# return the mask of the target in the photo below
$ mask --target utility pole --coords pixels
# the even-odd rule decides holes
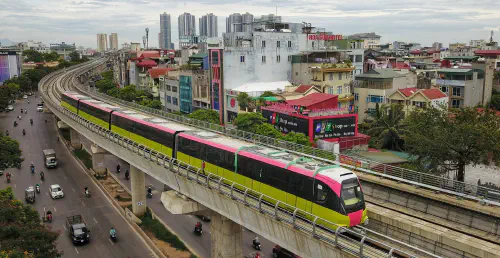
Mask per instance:
[[[146,49],[150,48],[149,47],[148,42],[149,32],[149,28],[147,28],[145,29],[146,33]]]

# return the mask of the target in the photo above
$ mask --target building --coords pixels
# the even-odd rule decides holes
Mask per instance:
[[[402,49],[402,46],[407,44],[406,42],[396,41],[394,41],[392,45],[393,45],[393,49],[397,50]]]
[[[68,54],[71,52],[76,51],[76,47],[75,43],[71,44],[67,44],[64,42],[60,42],[62,43],[52,43],[48,46],[50,46],[50,51],[55,51],[58,53],[67,52]]]
[[[456,42],[458,43],[450,43],[449,46],[450,51],[453,50],[458,49],[456,48],[461,48],[466,46],[466,43],[460,43]]]
[[[102,34],[97,34],[97,52],[103,52],[107,51],[108,47],[107,36],[107,34],[103,34],[101,33]]]
[[[162,14],[160,14],[160,40],[159,45],[160,49],[174,49],[170,47],[172,42],[171,33],[171,19],[170,15],[165,12]]]
[[[255,31],[285,31],[295,33],[302,33],[303,25],[302,23],[297,23],[283,22],[281,16],[277,16],[273,14],[263,15],[262,14],[261,18],[255,18],[252,24],[252,29]]]
[[[362,122],[366,119],[370,119],[370,115],[376,114],[376,104],[382,105],[382,104],[387,103],[387,97],[400,88],[407,88],[407,80],[405,75],[397,72],[390,68],[385,69],[373,69],[355,77],[354,86],[354,95],[355,111],[357,108],[357,113],[359,118],[359,122]]]
[[[291,85],[293,86],[285,87],[285,92],[279,95],[282,96],[286,101],[291,100],[293,100],[301,98],[305,96],[307,96],[314,93],[321,93],[321,90],[311,85],[303,85],[295,86]]]
[[[199,19],[199,35],[212,38],[210,37],[217,37],[218,35],[218,24],[217,15],[216,17],[213,13],[209,13],[211,14],[204,15],[200,18]]]
[[[317,88],[323,93],[334,94],[338,96],[339,103],[335,105],[340,108],[352,108],[353,103],[353,96],[351,88],[352,76],[352,72],[355,68],[348,62],[342,62],[345,58],[346,52],[342,51],[317,51],[313,52],[308,52],[301,54],[292,56],[292,81],[296,84],[305,84],[312,85]]]
[[[179,95],[179,81],[178,77],[173,76],[169,76],[165,81],[165,90],[162,95],[160,93],[160,98],[163,94],[163,101],[165,104],[165,110],[168,112],[178,112],[180,111],[179,100],[180,96]]]
[[[349,39],[353,39],[364,40],[364,48],[367,49],[373,48],[377,48],[380,46],[380,42],[381,36],[378,35],[373,32],[369,33],[361,33],[355,34],[348,36]]]
[[[469,44],[469,46],[474,47],[481,49],[482,47],[486,46],[487,41],[483,39],[479,40],[471,40]]]
[[[118,50],[118,37],[117,33],[111,33],[111,35],[109,37],[109,50],[116,50],[114,51]]]
[[[336,96],[328,94],[319,93],[315,93],[302,98],[289,101],[285,103],[275,103],[269,106],[262,107],[262,114],[267,123],[271,124],[277,129],[286,134],[291,132],[302,133],[308,137],[311,142],[315,142],[317,140],[329,142],[338,142],[341,149],[352,147],[353,144],[360,145],[367,145],[370,137],[358,133],[358,119],[356,114],[349,114],[348,110],[336,108],[335,103]]]
[[[131,44],[126,42],[122,44],[121,47],[122,50],[131,50]]]
[[[484,89],[484,72],[483,70],[468,68],[447,68],[445,69],[438,69],[438,75],[439,79],[436,80],[436,84],[449,98],[449,107],[457,108],[462,107],[472,107],[478,105],[484,105],[488,104],[483,101],[484,93],[488,94]],[[489,95],[491,99],[491,88],[490,88]]]
[[[434,42],[432,46],[433,49],[436,50],[441,50],[443,46],[442,43],[436,42]]]
[[[139,43],[135,43],[131,42],[130,44],[130,48],[131,52],[137,52],[141,51],[141,44]]]
[[[178,24],[179,40],[181,37],[190,36],[195,36],[196,34],[195,20],[195,16],[185,12],[178,17]]]
[[[225,96],[223,81],[224,72],[223,71],[224,62],[223,58],[224,48],[224,42],[222,38],[211,38],[207,40],[207,44],[209,56],[209,65],[210,69],[209,76],[209,84],[211,104],[211,108],[219,113],[219,121],[222,126],[225,123],[224,102],[223,100]]]
[[[36,42],[32,40],[28,40],[27,42],[22,42],[18,44],[18,47],[22,49],[20,50],[32,50],[37,51],[41,53],[49,53],[51,49],[41,42]]]
[[[364,40],[350,39],[336,39],[338,40],[333,40],[325,42],[326,47],[335,46],[338,50],[343,51],[347,50],[346,54],[349,58],[351,60],[352,64],[355,69],[351,72],[353,76],[363,73],[364,67],[364,51],[365,53],[364,44]]]
[[[22,51],[18,49],[11,49],[5,48],[0,50],[0,85],[3,85],[3,82],[15,76],[20,76],[22,67]]]
[[[417,109],[432,107],[437,108],[448,107],[449,97],[444,93],[440,90],[436,88],[426,89],[420,89],[413,87],[409,88],[399,89],[390,95],[388,97],[388,103],[393,104],[398,104],[403,105],[403,109],[405,112],[407,114]]]
[[[249,32],[253,31],[253,27],[254,17],[253,15],[247,12],[245,14],[235,13],[234,13],[230,15],[226,19],[226,33],[235,32]]]

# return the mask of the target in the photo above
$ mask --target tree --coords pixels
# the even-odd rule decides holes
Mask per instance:
[[[113,78],[113,71],[104,71],[106,72],[102,72],[101,75],[102,76],[104,80],[111,80],[112,82]]]
[[[5,169],[13,167],[17,167],[23,160],[21,157],[22,152],[19,147],[19,143],[15,140],[7,136],[0,136],[0,170],[5,170]]]
[[[272,125],[268,123],[264,123],[258,126],[257,127],[255,133],[261,135],[273,138],[278,138],[278,139],[283,137],[282,133]]]
[[[240,113],[233,122],[236,125],[237,129],[242,130],[249,132],[255,133],[257,130],[258,126],[259,126],[265,122],[266,120],[262,115],[261,113],[256,113],[253,112],[249,113]]]
[[[137,99],[137,92],[135,86],[136,85],[128,85],[121,89],[119,94],[119,98],[126,101],[133,101]],[[109,82],[111,82],[108,80],[103,80]]]
[[[403,136],[406,132],[406,126],[403,122],[404,118],[403,105],[384,105],[377,110],[376,116],[374,121],[370,123],[367,133],[376,140],[376,146],[379,148],[387,148],[393,150],[402,150],[404,145]]]
[[[53,52],[43,54],[43,57],[46,62],[49,62],[61,60],[60,59],[59,53],[58,55],[55,51],[51,51]]]
[[[70,62],[63,60],[65,61],[60,62],[57,67],[57,69],[61,69],[63,68],[70,67],[72,64]]]
[[[460,181],[464,181],[465,173],[465,166],[471,164],[476,165],[482,163],[488,163],[490,157],[496,164],[500,164],[500,116],[489,110],[479,111],[475,108],[470,107],[458,109],[453,109],[449,111],[432,107],[423,110],[419,110],[412,113],[407,117],[407,132],[404,137],[406,146],[406,151],[417,158],[421,164],[436,164],[432,172],[455,172],[455,178]]]
[[[119,98],[119,97],[121,90],[120,88],[115,88],[117,87],[113,88],[107,91],[106,94],[113,97],[118,98]]]
[[[494,91],[491,98],[490,107],[496,110],[500,111],[500,93]]]
[[[270,97],[275,96],[277,95],[270,91],[265,91],[264,93],[259,96],[262,97]]]
[[[246,109],[251,101],[251,99],[247,93],[243,92],[242,92],[238,94],[237,98],[239,105],[242,110],[246,110]]]
[[[11,186],[4,190],[0,190],[0,222],[2,225],[0,228],[0,240],[2,252],[0,257],[45,257],[50,258],[63,256],[61,252],[56,249],[56,241],[59,234],[48,230],[48,228],[41,224],[40,214],[35,209],[28,205],[24,205],[20,200],[14,200],[14,196]]]
[[[25,57],[25,61],[30,62],[43,62],[44,60],[42,53],[39,52],[34,50],[26,50],[21,54]]]
[[[139,104],[144,106],[152,108],[161,110],[162,108],[162,104],[160,100],[155,100],[143,99]]]
[[[210,109],[199,109],[195,111],[188,115],[188,117],[194,119],[204,121],[209,123],[218,124],[220,123],[220,119],[219,114],[217,111]]]
[[[72,51],[69,55],[71,62],[78,63],[80,60],[80,54],[76,51]]]
[[[309,137],[302,133],[289,132],[282,138],[287,141],[292,142],[303,145],[310,146],[313,144],[309,141]]]
[[[112,81],[106,80],[101,80],[96,82],[96,86],[100,91],[105,93],[109,90],[110,90],[117,87],[115,85]],[[134,91],[135,93],[135,89],[134,87]],[[132,100],[127,100],[130,101]]]

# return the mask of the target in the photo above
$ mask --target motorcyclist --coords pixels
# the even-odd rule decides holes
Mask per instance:
[[[9,132],[10,131],[6,130],[6,136],[9,136]]]
[[[42,170],[40,173],[41,180],[44,181],[44,173]]]
[[[148,194],[148,195],[152,195],[152,189],[150,185],[147,190]]]
[[[197,222],[195,226],[195,229],[199,229],[201,231],[202,230],[202,226],[201,222]]]
[[[127,178],[128,180],[129,176],[129,170],[126,170],[125,174],[125,178]]]
[[[33,120],[34,119],[30,118],[30,123],[33,124]]]
[[[11,178],[11,175],[8,171],[6,174],[6,178],[9,179]]]
[[[121,168],[120,164],[117,164],[117,173],[120,173],[120,168]]]
[[[88,188],[86,185],[84,188],[85,195],[89,195]]]
[[[21,115],[23,113],[23,109],[21,107]]]
[[[24,112],[24,114],[27,114],[27,109],[25,109]]]
[[[28,104],[30,103],[29,99],[28,102],[27,100]]]
[[[22,132],[24,136],[26,133],[25,129],[24,128]]]
[[[35,186],[36,191],[39,192],[40,190],[40,185],[37,183]]]
[[[31,162],[30,168],[33,173],[35,169],[35,167],[33,163],[32,163]]]
[[[254,240],[253,238],[253,245],[255,246],[259,244],[260,244],[260,242],[258,236],[255,236]]]
[[[115,236],[116,235],[116,231],[113,226],[110,231],[110,236]]]

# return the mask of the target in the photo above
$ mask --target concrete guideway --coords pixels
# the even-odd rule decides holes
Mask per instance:
[[[171,179],[179,180],[184,179],[185,189],[189,184],[197,185],[184,177],[180,177],[172,173],[166,173],[165,168],[141,157],[137,154],[148,155],[142,150],[140,150],[131,145],[127,145],[123,139],[112,139],[115,141],[121,142],[121,145],[112,142],[102,141],[106,138],[112,136],[105,133],[105,132],[80,118],[74,116],[70,113],[60,109],[57,103],[55,105],[51,105],[51,108],[54,112],[57,115],[70,126],[88,138],[95,142],[100,142],[102,147],[110,152],[123,158],[129,156],[129,158],[124,158],[125,160],[134,161],[131,164],[139,168],[143,171],[147,171],[161,180],[170,178]],[[297,252],[297,253],[307,257],[326,257],[322,254],[333,257],[334,252],[338,253],[339,249],[332,245],[325,244],[325,241],[322,241],[326,232],[321,232],[320,228],[313,225],[309,224],[309,230],[312,226],[312,234],[320,238],[318,239],[310,237],[311,232],[303,233],[291,228],[292,232],[281,237],[285,238],[287,236],[294,236],[298,239],[303,239],[301,243],[305,243],[312,242],[308,246],[315,247],[319,245],[321,248],[314,248],[314,250],[297,250],[305,246],[302,244],[293,247],[288,247],[292,244],[286,243],[282,240],[274,241],[281,244],[285,247]],[[351,249],[360,250],[359,247],[364,245],[355,244],[350,246],[344,242],[354,242],[344,239],[340,233],[337,237],[337,247],[341,247],[344,246],[344,250]],[[273,224],[268,225],[266,228],[261,228],[257,225],[253,227],[267,232],[267,234],[261,234],[267,237],[275,234],[277,232],[270,232],[269,228],[280,228],[287,223],[278,222],[275,218],[272,218],[280,227]],[[208,193],[197,193],[204,196],[190,196],[191,198],[195,199],[205,198],[203,197],[209,196]],[[372,250],[367,246],[365,246],[365,252],[371,251],[375,254],[381,252],[377,250]],[[227,212],[224,216],[230,218],[235,215],[234,212]],[[223,210],[215,208],[213,202],[209,207],[202,202],[205,206],[216,209],[214,210]],[[123,149],[124,145],[129,149],[135,149],[133,152]],[[244,221],[241,219],[232,218],[234,220],[241,223]],[[207,188],[197,186],[195,189],[199,189],[200,191]],[[169,185],[175,189],[176,186],[170,181]],[[230,203],[238,204],[238,202],[232,201],[229,200]],[[260,215],[255,217],[273,217],[271,216],[264,216]],[[222,201],[221,199],[221,203],[226,203],[227,205],[228,200]],[[307,224],[303,226],[301,224],[298,228],[302,227],[306,228]],[[246,207],[237,207],[243,209],[250,206],[242,205]],[[260,210],[262,211],[265,205],[261,205]],[[267,206],[264,208],[272,210],[274,209]],[[82,124],[74,122],[75,120],[81,122]],[[68,119],[68,116],[72,118],[76,120]],[[158,175],[162,174],[161,179]],[[213,190],[210,190],[213,196]],[[155,170],[155,174],[151,172]],[[354,247],[358,245],[358,249]],[[209,181],[213,184],[212,180]],[[153,157],[149,157],[151,160]],[[263,232],[256,231],[257,232],[261,233]],[[382,256],[388,256],[386,254]],[[220,193],[216,195],[221,195]],[[222,195],[223,197],[227,195]],[[251,229],[252,227],[247,227]],[[248,214],[250,214],[249,210]],[[299,236],[304,235],[306,236]]]

